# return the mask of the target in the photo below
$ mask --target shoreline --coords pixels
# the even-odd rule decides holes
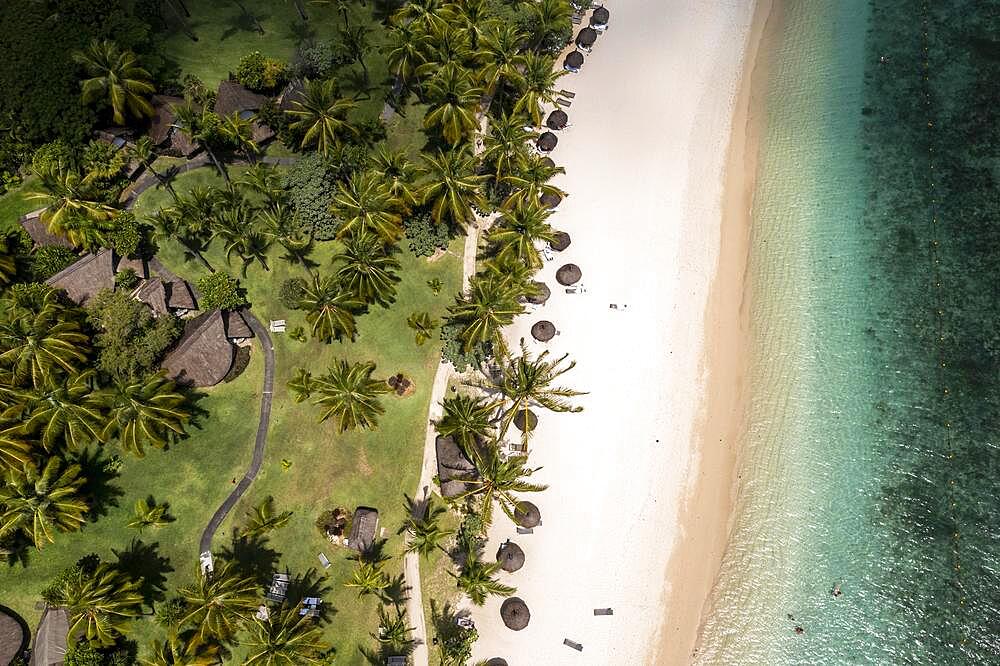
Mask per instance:
[[[694,448],[699,454],[696,476],[688,479],[689,491],[678,522],[682,532],[667,565],[664,606],[668,612],[648,663],[683,664],[696,657],[731,529],[738,478],[739,447],[745,434],[752,334],[749,318],[752,284],[749,268],[750,241],[754,192],[757,178],[760,141],[766,119],[766,93],[773,38],[779,33],[783,14],[782,0],[758,0],[755,5],[733,117],[725,170],[718,265],[706,309],[702,367],[707,376],[705,397],[695,430]]]

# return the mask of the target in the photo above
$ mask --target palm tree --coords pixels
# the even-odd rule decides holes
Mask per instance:
[[[128,624],[142,614],[141,581],[130,579],[108,563],[100,563],[94,571],[77,569],[63,579],[57,593],[59,604],[65,607],[69,615],[69,636],[80,636],[94,643],[104,646],[111,646],[125,632]]]
[[[385,380],[373,379],[371,375],[376,366],[372,363],[356,363],[350,364],[344,360],[338,360],[330,367],[327,373],[313,380],[313,390],[320,395],[313,403],[322,407],[320,423],[333,416],[337,422],[339,431],[377,428],[377,417],[384,412],[378,396],[391,391]]]
[[[252,155],[259,155],[260,149],[253,137],[253,129],[251,121],[240,116],[239,112],[234,111],[232,114],[221,116],[218,132],[233,148],[243,153],[244,157],[249,164],[253,162]]]
[[[431,45],[427,55],[426,61],[415,69],[416,75],[422,79],[432,75],[449,66],[457,67],[463,70],[467,67],[474,67],[481,58],[480,54],[472,51],[470,37],[465,31],[447,24],[443,24],[434,28],[428,32],[428,40]]]
[[[493,501],[497,501],[503,510],[512,520],[520,501],[514,493],[539,492],[546,489],[546,485],[531,483],[528,479],[541,468],[527,468],[528,456],[513,456],[505,459],[500,456],[495,445],[490,445],[482,452],[474,450],[473,460],[480,475],[478,479],[466,481],[467,485],[473,486],[458,498],[479,497],[482,502],[482,519],[488,526],[492,521]]]
[[[27,307],[18,303],[15,297],[9,296],[0,301],[0,366],[9,369],[12,374],[12,385],[23,385],[30,380],[31,385],[37,388],[50,385],[59,373],[74,374],[86,363],[89,349],[89,337],[82,331],[78,321],[65,315],[63,306],[59,304],[58,293],[51,289],[46,291],[37,306]]]
[[[244,662],[245,666],[296,666],[327,663],[320,656],[331,648],[323,640],[323,631],[306,615],[299,615],[299,608],[290,608],[271,612],[266,620],[256,617],[247,625],[248,635],[242,642],[249,650]]]
[[[274,167],[262,162],[257,162],[250,166],[243,175],[236,180],[237,185],[244,187],[251,191],[261,195],[271,206],[277,201],[283,201],[287,199],[286,193],[281,183],[281,177]]]
[[[339,237],[366,231],[374,232],[387,244],[396,241],[402,233],[401,216],[397,213],[399,203],[375,172],[366,171],[353,174],[347,182],[338,184],[338,192],[334,197],[330,207],[333,214],[343,221],[338,232]]]
[[[371,166],[373,171],[378,174],[386,189],[400,207],[406,210],[418,203],[418,196],[414,186],[417,175],[417,171],[408,158],[405,149],[394,150],[383,143],[378,146],[370,157]]]
[[[352,27],[345,27],[340,32],[340,36],[341,42],[346,50],[353,57],[354,61],[362,66],[364,84],[366,87],[370,80],[369,72],[366,64],[364,60],[365,56],[371,51],[372,45],[369,36],[370,30],[364,26],[356,26]]]
[[[143,135],[133,144],[128,148],[132,157],[138,160],[158,181],[170,194],[176,202],[178,196],[170,181],[161,174],[156,171],[153,167],[156,157],[156,149],[151,138],[147,135]]]
[[[424,32],[412,26],[398,26],[392,28],[389,33],[390,37],[386,58],[390,69],[403,84],[407,84],[417,68],[426,62],[426,36]]]
[[[417,553],[424,557],[428,557],[436,550],[444,550],[440,544],[447,537],[455,531],[442,529],[439,523],[440,517],[448,511],[445,507],[435,505],[432,498],[427,504],[423,517],[417,518],[410,514],[401,529],[407,533],[407,551]]]
[[[482,607],[489,596],[509,597],[516,592],[516,588],[502,584],[494,578],[501,567],[501,562],[486,563],[478,559],[475,554],[468,553],[461,573],[457,575],[449,571],[448,573],[457,580],[458,587],[466,593],[474,604]]]
[[[20,436],[16,424],[11,423],[0,427],[0,449],[0,472],[12,469],[19,469],[31,461],[32,445]]]
[[[205,148],[206,152],[222,178],[228,184],[230,179],[228,173],[212,149],[210,139],[214,138],[212,127],[216,124],[214,114],[207,109],[198,112],[189,102],[171,108],[175,117],[175,127],[187,137],[190,141],[199,143]],[[210,117],[214,121],[209,121]]]
[[[411,645],[414,641],[409,634],[415,629],[407,625],[406,616],[401,608],[395,607],[395,616],[390,616],[384,606],[379,606],[379,631],[370,635],[380,643],[398,649]]]
[[[551,213],[537,202],[521,203],[506,212],[496,225],[492,227],[488,237],[500,261],[510,263],[523,263],[536,270],[542,268],[543,262],[536,247],[537,242],[551,243],[555,241],[555,232],[546,220]]]
[[[317,275],[313,275],[313,283],[305,285],[299,307],[306,312],[306,320],[310,324],[312,337],[326,343],[346,336],[353,340],[356,333],[356,326],[353,312],[365,305],[348,290],[343,288],[335,276],[328,276],[322,279]]]
[[[482,42],[482,53],[486,64],[481,68],[482,83],[491,94],[503,89],[507,85],[518,85],[522,79],[521,71],[524,66],[524,58],[522,48],[527,38],[525,34],[518,30],[517,26],[509,23],[499,23],[491,26]]]
[[[122,449],[142,458],[146,444],[160,449],[185,433],[185,425],[191,417],[190,408],[184,395],[177,391],[175,384],[162,372],[129,382],[117,380],[112,388],[103,392],[101,402],[110,412],[100,440],[107,441],[116,436]]]
[[[568,0],[539,0],[530,4],[530,8],[535,18],[534,27],[534,45],[536,49],[543,46],[547,36],[554,34],[572,34],[571,16],[573,11]]]
[[[21,432],[37,436],[46,451],[53,451],[59,442],[63,442],[68,449],[76,451],[95,441],[102,441],[101,432],[105,417],[102,411],[102,396],[92,387],[97,375],[94,370],[87,370],[39,389],[21,390],[0,387],[0,392],[15,396],[20,401],[17,406],[7,410],[6,416],[22,419]]]
[[[582,412],[582,407],[571,405],[566,399],[586,394],[569,388],[552,386],[554,382],[561,376],[575,367],[575,361],[563,366],[568,354],[549,361],[549,350],[543,351],[536,359],[531,355],[522,339],[520,356],[505,359],[498,378],[494,382],[479,384],[481,388],[497,392],[503,397],[507,404],[500,418],[500,438],[504,436],[519,411],[525,419],[529,408],[533,406],[540,407],[555,412]],[[529,429],[525,428],[524,436],[526,441]]]
[[[147,97],[155,91],[149,72],[139,66],[137,56],[130,50],[121,51],[114,42],[93,40],[86,50],[73,54],[73,60],[82,65],[90,76],[82,82],[84,104],[101,99],[107,100],[113,110],[113,122],[118,125],[124,125],[126,112],[136,118],[151,117],[154,111]]]
[[[517,172],[528,159],[528,142],[536,138],[538,134],[525,128],[526,117],[512,114],[504,114],[490,121],[489,134],[485,137],[482,158],[485,164],[490,165],[497,181],[502,182],[510,175]]]
[[[358,589],[359,596],[370,594],[379,594],[391,584],[380,563],[367,561],[359,559],[350,579],[343,583],[345,587]]]
[[[478,126],[476,110],[484,90],[474,86],[467,71],[453,64],[446,64],[428,83],[426,95],[431,105],[424,119],[424,128],[429,129],[439,129],[445,140],[453,146],[468,139]]]
[[[335,83],[333,79],[325,81],[305,81],[302,98],[293,102],[294,108],[287,111],[289,115],[296,119],[290,126],[291,130],[304,132],[301,144],[302,149],[315,144],[322,154],[327,155],[333,147],[341,145],[341,134],[346,132],[357,134],[357,130],[347,120],[347,115],[356,105],[353,101],[337,97],[335,90]]]
[[[85,482],[78,465],[65,465],[61,458],[54,456],[48,458],[40,469],[32,462],[7,470],[4,484],[0,485],[0,540],[21,530],[39,550],[49,543],[54,543],[54,532],[72,532],[80,529],[86,523],[86,515],[90,508],[81,495],[81,488]]]
[[[47,226],[51,234],[67,238],[72,244],[90,249],[103,243],[104,233],[110,230],[108,222],[117,212],[115,208],[98,200],[98,192],[74,171],[63,168],[36,172],[46,190],[29,192],[25,195],[28,200],[42,200],[48,202],[40,218]]]
[[[477,440],[486,441],[492,437],[495,425],[495,415],[502,406],[502,402],[463,394],[458,394],[442,401],[443,415],[435,425],[437,432],[443,437],[452,437],[469,456],[477,444]]]
[[[11,283],[16,273],[17,269],[16,258],[19,253],[16,249],[19,235],[16,231],[11,231],[0,237],[0,286],[5,286]]]
[[[504,207],[509,209],[521,204],[538,202],[543,193],[565,198],[566,192],[548,182],[556,175],[565,173],[565,168],[557,166],[550,166],[543,157],[535,155],[526,158],[521,162],[505,177],[505,182],[512,187],[511,193],[504,203]]]
[[[428,31],[445,24],[441,14],[442,4],[441,0],[412,0],[400,8],[392,17],[393,23],[397,25],[408,25],[412,27],[414,24]]]
[[[469,35],[472,50],[477,50],[487,31],[497,23],[493,8],[487,0],[453,0],[442,9],[443,18],[451,25],[456,26]]]
[[[492,344],[495,355],[502,356],[507,348],[503,335],[503,328],[510,325],[515,317],[524,311],[524,307],[519,301],[520,294],[503,280],[483,275],[476,275],[470,281],[469,294],[456,297],[456,303],[448,308],[453,320],[463,323],[465,327],[461,335],[465,351],[488,343]]]
[[[439,325],[438,321],[431,318],[429,313],[424,312],[414,313],[407,319],[407,325],[415,331],[415,341],[418,346],[423,344],[433,336],[434,329]]]
[[[157,504],[151,498],[139,499],[135,502],[133,516],[128,525],[129,528],[136,529],[141,533],[146,527],[162,527],[173,521],[167,513],[168,509],[168,504]]]
[[[431,214],[436,223],[443,224],[450,222],[460,228],[474,219],[473,205],[484,208],[488,205],[480,192],[480,187],[485,177],[475,173],[476,158],[465,145],[446,153],[439,150],[435,155],[422,155],[427,181],[422,194],[423,203],[431,205]]]
[[[261,536],[273,530],[282,528],[287,525],[293,512],[287,511],[275,513],[274,498],[268,495],[265,499],[247,511],[248,522],[241,532],[243,537],[250,538]]]
[[[201,641],[193,634],[185,639],[179,636],[174,632],[170,632],[166,640],[162,641],[155,641],[150,644],[149,656],[145,657],[140,656],[139,663],[145,666],[212,666],[222,663],[220,647],[217,643]]]
[[[567,72],[554,69],[554,60],[549,56],[527,53],[524,57],[522,78],[519,85],[520,95],[514,107],[514,112],[528,115],[536,126],[541,126],[543,113],[542,105],[546,103],[554,103],[557,95],[555,89],[556,81]]]
[[[337,275],[342,285],[351,291],[356,298],[367,303],[377,302],[386,307],[395,299],[395,284],[400,279],[392,270],[400,268],[400,263],[388,253],[381,240],[373,234],[363,230],[345,239],[345,252],[334,256],[333,262],[344,262]]]
[[[225,640],[234,635],[252,610],[258,607],[258,585],[252,578],[242,576],[236,572],[233,562],[226,562],[221,568],[207,576],[198,575],[197,581],[181,588],[178,593],[185,599],[189,607],[187,614],[180,620],[180,625],[190,624],[196,627],[197,635],[200,640],[214,639]]]

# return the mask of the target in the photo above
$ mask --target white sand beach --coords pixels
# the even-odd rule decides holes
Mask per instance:
[[[678,654],[689,655],[715,565],[697,572],[706,580],[680,595],[667,575],[668,563],[687,530],[709,529],[724,536],[728,505],[711,515],[690,511],[687,501],[706,476],[703,461],[706,383],[713,360],[706,356],[706,315],[717,277],[739,296],[742,269],[719,272],[725,176],[734,111],[754,10],[754,0],[612,0],[610,28],[599,39],[580,72],[562,77],[561,87],[577,93],[568,112],[572,127],[561,132],[552,158],[568,171],[556,183],[570,193],[550,221],[573,237],[571,246],[547,263],[540,276],[553,290],[548,303],[519,318],[509,335],[513,346],[540,319],[552,320],[561,333],[545,346],[531,340],[531,349],[569,355],[578,366],[563,377],[565,384],[590,393],[579,400],[585,411],[578,414],[543,414],[531,445],[531,465],[544,468],[534,477],[551,488],[530,498],[541,510],[542,524],[523,536],[500,511],[485,556],[491,558],[508,537],[523,547],[527,562],[519,572],[502,575],[531,609],[530,626],[517,633],[506,628],[499,618],[499,598],[472,612],[480,634],[474,659],[505,658],[511,665],[681,663],[658,649],[668,613],[691,624],[676,633]],[[555,270],[566,262],[581,266],[583,293],[568,294],[555,282]],[[729,492],[730,470],[710,475],[723,497]],[[722,547],[715,538],[700,559],[719,561]],[[563,644],[565,638],[583,645],[581,653]],[[613,608],[612,616],[594,616],[596,608]]]

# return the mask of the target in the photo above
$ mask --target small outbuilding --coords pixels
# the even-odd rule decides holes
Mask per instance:
[[[213,111],[220,116],[228,116],[236,112],[243,120],[252,120],[253,140],[258,143],[262,143],[274,137],[274,132],[268,127],[254,120],[255,112],[261,108],[268,99],[265,95],[254,93],[235,81],[225,80],[220,83]]]
[[[22,654],[27,649],[29,633],[23,620],[12,611],[0,605],[0,664],[12,664],[15,658]]]
[[[241,311],[237,310],[224,310],[223,316],[226,331],[226,335],[234,344],[241,345],[251,340],[254,335],[252,329]]]
[[[358,507],[354,514],[350,533],[348,539],[348,546],[363,553],[370,550],[378,537],[379,515],[377,510],[369,507]]]
[[[22,227],[31,239],[36,247],[53,245],[65,247],[73,249],[73,245],[66,237],[50,233],[46,224],[41,221],[41,214],[45,209],[43,208],[24,215],[18,220]]]
[[[149,132],[150,138],[155,145],[165,152],[174,155],[187,157],[198,151],[200,146],[189,138],[178,126],[174,109],[185,104],[185,100],[180,97],[161,95],[155,95],[150,99],[154,112],[151,122]]]
[[[179,383],[200,387],[213,386],[224,379],[232,366],[235,355],[235,348],[226,336],[225,327],[220,309],[214,310],[187,321],[183,335],[173,350],[168,353],[161,365],[168,375]]]
[[[115,289],[115,258],[112,250],[106,248],[101,250],[96,254],[86,254],[76,262],[46,280],[46,284],[54,288],[64,290],[69,298],[79,304],[83,304],[99,292],[105,289]]]
[[[451,436],[438,436],[435,441],[438,471],[438,477],[441,488],[441,495],[446,498],[458,496],[472,488],[473,484],[479,477],[478,471],[474,465]]]

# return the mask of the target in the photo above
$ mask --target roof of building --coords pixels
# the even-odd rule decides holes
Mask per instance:
[[[286,85],[282,91],[279,98],[278,107],[283,112],[297,108],[294,102],[303,100],[304,86],[304,82],[300,79],[295,79]]]
[[[67,636],[70,629],[67,610],[50,607],[46,607],[37,630],[32,648],[31,666],[54,666],[63,664],[67,646]]]
[[[75,247],[66,237],[53,234],[49,232],[46,224],[42,222],[40,218],[41,210],[24,215],[19,221],[25,231],[37,245],[41,246],[50,245],[56,245],[71,248]]]
[[[213,110],[218,115],[229,115],[234,112],[259,109],[268,98],[262,95],[253,92],[238,83],[228,80],[223,80],[219,85],[216,102]]]
[[[171,131],[174,127],[175,117],[173,107],[184,104],[184,99],[179,97],[160,95],[154,95],[151,101],[154,111],[149,132],[149,135],[155,145],[160,145],[166,142],[170,137]]]
[[[478,479],[478,472],[475,466],[469,459],[451,436],[438,436],[436,440],[436,451],[438,467],[438,476],[441,487],[441,493],[443,497],[453,497],[461,494],[469,489],[468,481]]]
[[[166,283],[167,291],[167,301],[170,308],[175,309],[179,309],[192,310],[197,309],[197,303],[189,284],[185,281],[181,279],[174,279]]]
[[[156,315],[164,315],[169,313],[169,308],[167,302],[167,294],[166,287],[162,281],[158,278],[152,278],[139,287],[135,294],[136,298],[150,307]]]
[[[106,248],[101,250],[96,254],[86,254],[78,261],[46,280],[46,284],[56,288],[65,290],[68,297],[76,303],[84,303],[100,291],[106,289],[113,289],[115,285],[115,273],[114,258],[112,250]]]
[[[253,332],[242,313],[238,310],[226,310],[222,312],[225,325],[227,337],[233,339],[240,339],[253,337]]]
[[[226,337],[224,324],[220,310],[213,310],[187,322],[184,333],[175,348],[169,352],[161,364],[169,376],[179,382],[201,387],[211,386],[220,382],[228,373],[232,365],[236,350]]]
[[[378,510],[366,507],[358,507],[354,513],[351,530],[348,539],[349,546],[354,548],[359,551],[364,552],[369,550],[375,542],[378,528]]]
[[[27,634],[22,620],[3,607],[0,607],[0,664],[10,664],[27,646]]]

